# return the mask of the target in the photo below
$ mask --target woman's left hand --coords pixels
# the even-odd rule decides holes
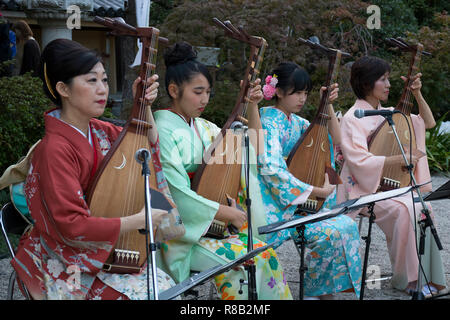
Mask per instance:
[[[330,86],[330,88],[331,92],[329,96],[329,103],[333,103],[338,97],[338,93],[339,89],[338,87],[338,83],[335,83]],[[324,92],[327,88],[325,87],[321,87],[320,92],[320,99],[322,99],[322,96]]]
[[[158,79],[159,78],[157,74],[156,74],[151,77],[147,79],[147,88],[145,91],[145,100],[146,104],[151,105],[156,99],[158,91],[159,84]],[[137,89],[138,84],[141,82],[145,85],[144,81],[143,81],[139,76],[134,82],[132,86],[133,98],[135,97]]]
[[[411,83],[410,88],[414,96],[417,96],[420,92],[422,85],[420,78],[421,78],[422,74],[423,73],[419,73],[414,76],[413,77]],[[408,79],[406,77],[402,76],[401,75],[401,78],[405,83]]]
[[[250,86],[248,94],[248,102],[253,104],[257,104],[262,100],[264,96],[263,95],[262,88],[260,84],[261,83],[261,79],[259,78],[254,81],[254,82],[250,84]],[[243,82],[242,79],[240,84],[242,87]]]

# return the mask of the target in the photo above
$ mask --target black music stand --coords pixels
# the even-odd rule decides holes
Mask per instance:
[[[175,286],[168,289],[161,293],[160,292],[159,298],[162,300],[171,300],[195,286],[199,285],[213,277],[228,271],[233,268],[244,263],[249,260],[253,258],[257,255],[276,245],[281,244],[282,241],[278,241],[271,244],[266,245],[262,247],[257,248],[242,256],[224,265],[218,265],[207,270],[199,273],[183,281]]]
[[[274,232],[295,227],[299,234],[299,240],[296,241],[296,245],[300,244],[300,263],[299,274],[300,278],[299,295],[299,299],[302,300],[304,299],[304,275],[306,268],[304,264],[305,250],[306,240],[304,236],[305,225],[331,218],[344,213],[346,208],[339,207],[331,210],[324,209],[315,214],[310,215],[305,217],[295,217],[289,220],[274,223],[269,225],[263,226],[258,228],[259,234],[265,234]],[[290,236],[286,241],[291,238]]]
[[[253,240],[252,217],[251,210],[250,185],[250,145],[248,131],[248,127],[243,125],[241,127],[243,131],[244,138],[245,160],[244,168],[245,172],[246,194],[247,219],[248,227],[247,253],[249,254],[253,249]],[[245,266],[248,276],[247,282],[241,279],[241,285],[245,283],[248,287],[248,300],[258,300],[256,285],[256,267],[254,263],[250,263]]]
[[[402,145],[397,132],[395,124],[393,120],[392,115],[386,115],[385,118],[391,128],[399,147],[404,161],[411,178],[411,183],[415,188],[415,190],[418,195],[419,200],[422,205],[422,213],[425,218],[418,222],[420,234],[419,251],[418,253],[419,263],[418,277],[416,287],[416,291],[413,293],[412,298],[414,300],[423,300],[424,296],[422,292],[422,277],[421,273],[423,270],[421,266],[421,258],[424,254],[424,249],[426,234],[426,228],[429,228],[439,250],[442,250],[443,248],[433,222],[431,218],[429,210],[426,205],[423,197],[414,175],[413,170],[413,165],[409,163]],[[407,118],[405,114],[401,113],[405,118]],[[410,141],[410,147],[411,145],[411,139]]]
[[[367,236],[361,238],[366,242],[364,257],[362,278],[361,283],[360,296],[360,300],[363,300],[364,296],[368,259],[371,241],[371,235],[373,222],[375,221],[376,217],[374,213],[374,206],[376,202],[400,196],[412,191],[417,188],[409,186],[410,187],[406,187],[378,193],[370,195],[366,195],[361,197],[354,202],[346,206],[346,212],[357,210],[364,207],[368,207],[369,219],[369,224],[368,229]],[[417,187],[425,185],[423,184]]]
[[[437,200],[450,199],[450,180],[447,181],[447,182],[442,185],[437,189],[433,192],[431,192],[427,195],[424,197],[424,201],[433,201]],[[437,299],[446,296],[450,295],[450,292],[447,293],[434,295],[433,294],[431,298],[428,299]],[[415,196],[414,201],[415,202],[421,202],[420,198]]]
[[[429,201],[446,199],[450,199],[450,180],[447,181],[447,182],[442,185],[436,190],[435,191],[430,193],[424,197],[424,201]],[[416,201],[414,202],[420,202],[420,200],[417,196],[414,200]]]
[[[316,213],[305,217],[295,218],[290,220],[278,222],[258,228],[260,234],[272,233],[277,231],[295,227],[298,229],[301,225],[304,232],[305,225],[328,219],[355,210],[368,206],[370,211],[372,212],[370,221],[369,230],[366,241],[366,249],[363,270],[363,276],[361,286],[360,300],[362,300],[364,290],[369,248],[371,239],[371,224],[375,221],[375,216],[373,213],[373,206],[375,202],[384,200],[402,195],[412,191],[416,187],[406,187],[398,189],[367,195],[341,203],[335,206],[331,210],[323,209]],[[305,267],[304,266],[304,251],[305,239],[300,239],[303,243],[301,247],[300,284],[300,300],[304,298],[303,291],[303,283]]]

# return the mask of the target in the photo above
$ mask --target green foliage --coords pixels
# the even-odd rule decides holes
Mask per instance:
[[[450,108],[450,102],[447,98],[450,86],[450,81],[449,77],[450,73],[450,40],[449,25],[450,19],[447,14],[436,14],[434,18],[436,29],[432,29],[427,26],[422,27],[417,33],[406,33],[406,40],[411,43],[415,43],[419,42],[424,45],[425,51],[431,52],[432,56],[422,56],[420,66],[422,86],[421,92],[432,110],[435,118],[441,118]],[[410,61],[411,54],[397,54],[393,59],[391,65],[391,93],[389,99],[389,105],[395,105],[399,100],[404,83],[400,78],[401,75],[406,75]],[[412,111],[418,111],[417,108]],[[448,112],[447,117],[444,121],[448,119]]]
[[[193,45],[219,47],[220,51],[218,68],[213,70],[215,95],[202,116],[219,126],[223,125],[234,106],[239,90],[239,81],[244,74],[248,55],[248,46],[224,36],[224,32],[212,23],[212,18],[216,17],[223,21],[230,20],[236,26],[242,25],[249,34],[260,36],[266,39],[269,46],[265,53],[260,75],[262,80],[280,61],[293,61],[304,67],[310,74],[314,87],[300,115],[310,120],[315,116],[319,101],[319,88],[324,84],[328,65],[327,58],[298,43],[298,37],[308,38],[313,35],[318,36],[323,45],[340,49],[351,54],[352,58],[343,60],[338,80],[340,91],[335,110],[345,112],[356,100],[349,83],[351,62],[364,55],[376,55],[391,63],[391,93],[386,106],[395,106],[399,100],[404,84],[400,77],[408,72],[410,55],[390,48],[384,40],[388,37],[402,37],[412,43],[419,41],[432,56],[423,56],[420,67],[422,74],[422,93],[432,110],[435,118],[448,119],[450,106],[447,98],[449,90],[450,43],[448,25],[448,3],[430,0],[372,0],[368,1],[350,0],[346,1],[338,0],[234,0],[230,1],[212,0],[186,0],[172,9],[159,27],[162,34],[172,43],[182,40],[187,41]],[[427,132],[427,150],[431,171],[449,171],[448,134],[439,134],[439,121],[437,127]],[[367,14],[366,9],[369,4],[377,4],[381,10],[381,30],[368,30],[366,26]],[[157,106],[168,107],[169,101],[165,93],[160,89],[161,97],[156,101]],[[162,58],[158,63],[158,74],[164,75]],[[273,101],[262,100],[260,106],[272,105]],[[412,111],[417,114],[417,108]]]
[[[164,21],[175,5],[177,5],[178,1],[174,0],[161,0],[159,1],[152,1],[151,6],[150,13],[150,17],[151,25],[158,25],[164,22]]]
[[[441,13],[444,11],[450,11],[450,4],[448,1],[432,0],[405,0],[405,3],[412,9],[417,20],[420,26],[426,25],[434,27],[434,17],[435,13]]]
[[[46,97],[42,89],[42,82],[39,78],[33,77],[28,73],[22,76],[4,77],[0,78],[0,118],[0,172],[3,173],[6,168],[17,161],[26,154],[29,148],[39,139],[43,136],[44,131],[43,112],[48,109],[51,104],[50,100]]]
[[[364,13],[367,4],[358,0],[341,1],[315,0],[298,1],[294,0],[245,0],[223,1],[219,0],[203,1],[188,0],[172,9],[163,24],[157,27],[161,30],[161,35],[168,38],[171,43],[183,40],[195,45],[216,47],[220,48],[218,68],[213,72],[215,80],[214,86],[215,96],[210,102],[203,116],[219,125],[223,124],[235,104],[239,88],[239,82],[243,76],[247,65],[249,46],[238,41],[224,36],[224,31],[212,24],[212,18],[216,17],[223,21],[230,19],[235,26],[242,26],[250,34],[262,37],[267,40],[269,46],[265,53],[260,72],[261,80],[281,61],[294,61],[306,68],[314,81],[314,88],[303,113],[310,119],[314,116],[319,100],[319,87],[325,83],[328,61],[325,56],[313,52],[309,48],[299,45],[297,40],[299,36],[307,38],[313,35],[319,36],[322,43],[327,46],[338,48],[353,54],[365,47],[370,47],[370,35],[360,27],[365,21]],[[339,80],[342,84],[340,97],[347,108],[354,100],[350,86],[342,80],[348,78],[350,68],[343,68],[344,77]],[[162,107],[167,108],[169,101],[165,92],[161,90],[160,95],[155,104],[156,108]],[[159,75],[164,75],[164,65],[160,54],[157,71]],[[261,106],[268,105],[274,102],[262,101]],[[186,17],[199,17],[194,20]]]
[[[10,195],[9,190],[10,189],[6,188],[2,190],[0,190],[0,206],[2,206],[8,202],[10,201]]]
[[[25,156],[30,147],[38,140],[42,138],[45,130],[44,125],[44,112],[54,107],[53,103],[47,98],[42,88],[42,82],[39,78],[33,77],[28,73],[22,76],[4,77],[0,77],[0,174],[4,173],[7,167],[19,161],[22,156]],[[102,116],[108,118],[116,118],[112,113],[110,108],[107,108]]]
[[[449,112],[448,112],[438,120],[434,128],[430,129],[426,132],[426,144],[428,161],[431,172],[440,172],[449,175],[450,169],[450,133],[446,132],[440,132],[440,128],[445,117]]]
[[[299,45],[298,37],[308,38],[313,35],[318,36],[323,45],[340,49],[351,54],[352,58],[343,60],[338,80],[340,91],[335,110],[344,112],[353,105],[355,98],[349,83],[351,62],[364,55],[376,55],[392,63],[392,87],[388,106],[397,105],[404,83],[399,77],[407,72],[409,55],[393,50],[384,42],[386,37],[404,37],[409,41],[420,40],[425,46],[425,50],[433,53],[433,57],[423,57],[421,66],[423,85],[422,92],[436,116],[440,117],[449,108],[448,101],[443,98],[448,90],[449,45],[447,16],[445,12],[438,14],[448,6],[437,1],[427,0],[373,0],[369,1],[351,0],[232,0],[228,1],[216,0],[184,0],[166,10],[167,17],[159,27],[161,35],[168,38],[171,43],[183,40],[193,45],[219,47],[220,51],[218,68],[213,73],[215,80],[215,96],[210,102],[203,116],[219,125],[223,124],[234,106],[239,90],[239,82],[245,71],[249,51],[248,46],[224,36],[224,32],[212,23],[212,18],[216,17],[223,21],[230,20],[236,26],[242,26],[250,34],[260,36],[266,39],[269,46],[265,53],[260,75],[261,80],[281,61],[293,61],[304,67],[311,75],[314,87],[300,115],[311,120],[319,103],[319,88],[324,84],[328,65],[327,58],[305,46]],[[381,10],[381,30],[367,30],[366,23],[368,16],[366,9],[371,4],[377,4]],[[160,90],[160,96],[155,103],[156,107],[168,107],[169,101],[164,90]],[[157,72],[164,75],[164,64],[160,56]],[[273,101],[263,101],[260,106],[272,105]],[[424,23],[431,23],[428,28]]]
[[[382,43],[384,38],[403,36],[407,31],[412,32],[416,32],[418,29],[418,23],[416,17],[415,17],[413,8],[402,0],[371,0],[370,3],[379,6],[381,10],[381,28],[373,30],[374,38],[378,39]]]

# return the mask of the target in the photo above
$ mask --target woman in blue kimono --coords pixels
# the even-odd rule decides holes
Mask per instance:
[[[287,157],[300,137],[308,129],[309,121],[295,114],[301,110],[312,87],[308,73],[296,64],[291,62],[285,62],[278,65],[266,79],[266,84],[263,88],[264,96],[267,100],[275,99],[275,106],[260,108],[262,128],[266,131],[265,140],[265,154],[259,159],[259,177],[261,190],[269,224],[288,219],[293,216],[297,205],[304,203],[312,195],[326,199],[323,208],[329,208],[336,204],[336,187],[330,184],[326,174],[324,186],[320,187],[309,185],[297,179],[289,172],[286,162]],[[334,293],[353,290],[359,297],[362,267],[359,252],[360,240],[356,224],[352,219],[345,216],[340,216],[307,225],[305,230],[306,244],[305,261],[307,269],[305,275],[305,296],[323,299],[333,298]],[[340,139],[339,124],[335,116],[333,108],[330,103],[329,112],[330,118],[329,122],[330,142],[339,143]],[[291,236],[295,239],[298,235],[294,229],[290,229],[267,235],[267,243],[278,240],[285,239]],[[330,102],[334,101],[338,95],[337,83],[331,86]],[[331,162],[334,168],[334,153],[331,149]],[[321,92],[326,89],[322,87]]]

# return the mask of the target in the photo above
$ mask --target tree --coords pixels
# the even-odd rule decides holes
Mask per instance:
[[[195,45],[217,47],[221,48],[215,86],[215,96],[203,115],[219,124],[223,123],[234,105],[239,89],[239,81],[243,75],[247,64],[248,46],[235,40],[225,37],[223,31],[212,23],[213,16],[223,21],[229,19],[236,26],[242,25],[249,34],[265,38],[269,45],[265,53],[260,75],[261,79],[281,61],[290,60],[302,65],[310,72],[317,89],[309,101],[310,109],[314,111],[313,105],[318,106],[318,88],[324,81],[326,76],[327,58],[316,54],[309,49],[299,45],[298,37],[308,38],[313,35],[319,35],[322,44],[343,50],[352,54],[361,50],[370,50],[371,46],[370,34],[361,32],[365,20],[364,13],[368,4],[358,0],[339,1],[313,0],[244,0],[222,1],[217,0],[205,1],[186,0],[184,3],[174,8],[160,27],[161,34],[169,39],[171,43],[183,40]],[[161,97],[156,103],[166,108],[168,101],[161,89]],[[158,67],[158,74],[164,74],[164,67],[161,58]]]
[[[422,67],[426,84],[423,91],[430,95],[429,99],[438,106],[435,110],[438,115],[444,114],[440,110],[448,106],[442,100],[448,77],[448,47],[442,41],[448,31],[448,25],[438,19],[433,18],[428,29],[420,24],[428,19],[429,13],[416,19],[415,15],[423,4],[433,7],[437,12],[446,6],[430,0],[373,0],[369,1],[351,0],[187,0],[179,2],[172,8],[163,23],[159,26],[162,36],[167,37],[171,43],[183,40],[195,46],[208,46],[220,48],[219,64],[215,73],[214,97],[203,115],[208,119],[220,125],[224,123],[235,103],[239,89],[239,81],[245,72],[249,46],[224,36],[224,32],[212,23],[212,18],[216,17],[223,21],[229,19],[235,26],[242,25],[249,34],[265,38],[269,46],[265,53],[260,75],[262,79],[281,61],[293,61],[306,68],[313,80],[314,88],[301,115],[308,119],[314,117],[319,101],[318,89],[325,81],[328,63],[327,58],[298,43],[298,37],[307,38],[313,35],[318,36],[323,45],[350,53],[352,57],[343,61],[338,80],[340,85],[340,96],[336,109],[345,112],[353,103],[355,98],[349,83],[351,62],[364,55],[375,55],[391,62],[394,76],[407,70],[403,55],[393,51],[385,41],[386,37],[408,37],[413,34],[426,42],[426,48],[437,46],[443,50],[435,53],[431,59],[424,59]],[[369,15],[365,10],[372,3],[381,7],[381,30],[369,30],[366,25]],[[396,105],[402,88],[402,81],[395,78],[388,105]],[[163,89],[155,106],[167,107],[169,101]],[[165,70],[161,55],[159,55],[158,74],[163,75]],[[266,105],[273,102],[262,101],[261,105]],[[441,20],[445,13],[440,13]],[[433,90],[441,94],[436,95]]]

